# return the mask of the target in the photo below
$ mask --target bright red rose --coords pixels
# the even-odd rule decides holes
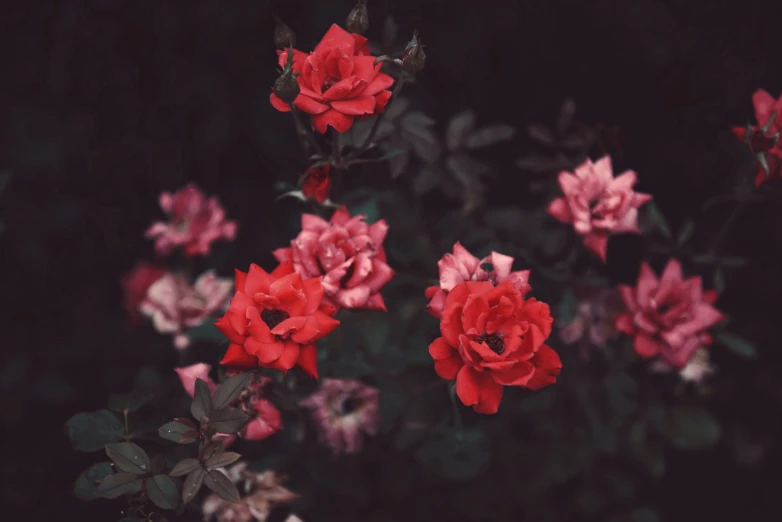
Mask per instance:
[[[553,319],[548,305],[533,298],[525,299],[510,281],[495,286],[489,281],[469,281],[458,284],[448,294],[440,325],[441,336],[430,345],[429,352],[435,362],[435,371],[441,377],[449,380],[456,379],[456,392],[463,404],[473,407],[476,412],[489,414],[497,412],[504,386],[518,386],[536,390],[555,382],[562,366],[559,356],[544,342],[551,332]]]
[[[392,93],[387,89],[395,83],[393,78],[380,72],[382,64],[374,65],[375,57],[370,55],[366,38],[348,32],[334,23],[310,55],[294,49],[293,72],[300,74],[297,78],[301,92],[293,102],[297,109],[312,115],[312,125],[318,132],[325,133],[329,125],[339,132],[346,132],[352,125],[355,118],[369,117],[383,112]],[[272,92],[269,100],[278,111],[289,112],[291,108]],[[285,68],[288,51],[278,51],[279,66]]]
[[[715,291],[703,292],[701,277],[694,277],[684,280],[680,262],[671,258],[659,279],[646,262],[642,264],[636,288],[619,284],[618,289],[627,310],[616,318],[616,326],[621,332],[634,337],[634,349],[641,357],[648,358],[659,356],[676,368],[684,368],[698,348],[712,344],[712,340],[706,329],[720,322],[724,315],[712,306],[717,297]]]
[[[312,169],[302,183],[302,194],[307,198],[313,197],[318,203],[323,203],[330,195],[331,186],[330,165],[325,166]]]
[[[315,342],[335,329],[340,322],[329,316],[334,312],[333,307],[323,303],[324,289],[320,278],[303,279],[299,273],[294,272],[292,262],[281,263],[270,275],[256,264],[251,265],[247,274],[236,269],[236,292],[225,315],[214,324],[229,340],[230,344],[221,364],[234,367],[249,368],[259,366],[287,371],[297,364],[308,374],[317,378],[317,356]]]

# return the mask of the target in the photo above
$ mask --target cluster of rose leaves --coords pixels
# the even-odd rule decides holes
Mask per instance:
[[[300,234],[286,247],[273,251],[280,265],[268,271],[253,263],[246,272],[236,270],[233,283],[208,271],[191,283],[184,272],[164,269],[159,262],[177,249],[186,256],[208,255],[214,241],[233,241],[237,228],[214,197],[208,198],[192,183],[172,194],[162,193],[159,204],[169,221],[154,223],[145,234],[156,241],[157,263],[140,262],[123,281],[126,308],[131,317],[148,316],[159,333],[172,335],[176,349],[188,348],[187,330],[220,316],[214,324],[230,342],[221,362],[230,378],[219,387],[209,376],[211,365],[202,363],[176,369],[186,392],[193,398],[192,414],[201,425],[180,418],[161,428],[161,435],[177,442],[200,441],[198,459],[185,459],[172,470],[171,476],[188,475],[182,495],[186,503],[204,482],[216,493],[203,500],[204,515],[222,520],[264,520],[275,503],[289,502],[297,496],[283,487],[274,472],[250,473],[242,462],[225,471],[240,455],[223,451],[237,437],[260,441],[283,428],[280,413],[267,397],[268,379],[240,373],[260,367],[287,372],[296,366],[312,378],[318,379],[317,341],[340,327],[334,314],[341,309],[387,310],[381,290],[396,274],[387,263],[383,243],[389,229],[384,219],[368,225],[363,214],[352,216],[346,208],[338,208],[328,221],[313,214],[302,214]],[[548,305],[530,296],[530,270],[512,270],[514,258],[495,252],[480,260],[458,243],[439,262],[439,284],[425,289],[429,313],[440,322],[440,335],[428,346],[437,376],[453,382],[458,400],[482,414],[497,413],[505,385],[536,390],[556,382],[562,366],[559,355],[546,344],[554,323]],[[635,350],[643,358],[656,358],[657,368],[680,369],[685,376],[708,366],[705,348],[713,342],[707,331],[724,317],[713,305],[717,294],[703,290],[700,277],[685,278],[679,260],[670,259],[659,277],[644,261],[635,287],[618,286],[619,301],[608,307],[606,294],[597,297],[561,334],[573,341],[588,332],[595,342],[603,342],[612,327],[633,338]],[[290,104],[271,94],[271,104],[282,112],[296,109],[312,115],[312,127],[323,134],[330,125],[337,133],[349,130],[354,120],[380,115],[390,101],[393,78],[381,72],[363,37],[333,25],[312,53],[278,51],[280,66],[292,68],[300,91]],[[633,191],[638,175],[630,170],[615,177],[609,155],[558,174],[562,196],[549,203],[548,212],[554,219],[572,226],[587,248],[605,263],[609,238],[615,234],[640,233],[637,210],[653,196]],[[324,379],[318,391],[300,404],[311,410],[322,441],[336,453],[361,451],[363,435],[375,435],[379,425],[378,389],[354,380]],[[759,124],[735,131],[759,156],[758,182],[782,175],[782,149],[776,146],[781,124],[776,119],[782,102],[759,90],[753,99]],[[309,169],[302,178],[303,195],[320,203],[329,199],[332,183],[330,165]],[[147,459],[141,448],[107,446],[107,453],[121,470],[134,477],[150,472],[137,461]],[[146,493],[159,506],[167,504],[154,498],[159,474],[147,479]],[[584,316],[601,309],[599,322]],[[354,404],[350,412],[341,411],[348,400]],[[237,484],[245,495],[238,504]]]

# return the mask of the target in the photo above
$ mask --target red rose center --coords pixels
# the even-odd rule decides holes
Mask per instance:
[[[476,339],[477,342],[483,342],[494,352],[498,354],[502,354],[506,347],[502,337],[492,334],[494,335],[484,335],[477,338]]]
[[[271,309],[266,309],[261,312],[261,318],[266,324],[270,330],[274,328],[279,324],[285,320],[289,318],[289,314],[283,310]]]
[[[324,92],[326,91],[340,80],[334,78],[328,77],[326,77],[321,87],[321,91]]]

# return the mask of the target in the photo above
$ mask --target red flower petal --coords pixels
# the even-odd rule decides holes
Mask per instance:
[[[525,386],[529,389],[536,390],[556,382],[556,378],[561,372],[562,364],[558,354],[547,345],[543,345],[530,361],[535,367],[535,373]]]
[[[338,132],[345,132],[350,129],[353,123],[353,116],[348,116],[334,109],[331,109],[323,113],[312,116],[313,127],[320,133],[325,134],[329,125],[332,127]]]
[[[371,114],[375,111],[376,102],[375,97],[362,95],[358,97],[348,100],[336,100],[331,102],[331,107],[336,110],[344,114],[353,115]]]
[[[480,374],[469,366],[464,365],[458,373],[456,379],[456,394],[465,406],[475,406],[479,401],[481,392],[480,388],[483,380]]]
[[[222,365],[246,369],[253,368],[258,366],[258,359],[248,354],[244,349],[242,345],[231,343],[223,358],[220,363]]]
[[[305,373],[316,379],[318,378],[317,361],[318,356],[315,344],[310,344],[301,347],[297,363]]]

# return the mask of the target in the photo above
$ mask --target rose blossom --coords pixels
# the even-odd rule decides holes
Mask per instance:
[[[312,115],[312,126],[320,133],[325,133],[329,125],[339,132],[349,131],[355,118],[369,117],[383,112],[392,93],[387,89],[395,83],[393,78],[381,72],[382,63],[374,65],[375,57],[368,55],[368,46],[365,38],[348,32],[334,23],[313,51],[308,54],[294,49],[293,73],[301,74],[297,78],[300,91],[294,102],[295,108]],[[284,112],[291,111],[289,106],[273,93],[269,96],[271,103],[277,110]],[[288,56],[288,51],[278,51],[279,65],[284,69]]]
[[[297,364],[308,374],[317,378],[317,355],[315,342],[335,329],[340,323],[330,316],[335,310],[323,301],[324,289],[319,278],[304,278],[294,270],[291,261],[280,264],[271,274],[253,263],[247,274],[236,269],[236,292],[225,315],[214,324],[229,340],[230,344],[221,364],[240,368],[265,367],[286,371]]]
[[[331,179],[330,172],[331,166],[328,164],[322,167],[317,167],[311,170],[303,181],[301,187],[303,196],[307,198],[314,198],[317,202],[322,203],[328,199],[331,188]]]
[[[496,285],[508,281],[524,296],[531,290],[529,283],[530,270],[511,271],[514,258],[495,252],[480,260],[474,256],[458,242],[455,242],[452,254],[445,254],[438,263],[440,284],[428,287],[425,292],[426,298],[430,300],[427,309],[430,315],[439,319],[443,310],[448,292],[461,283],[467,281],[489,281]]]
[[[155,247],[158,255],[167,256],[175,247],[182,247],[188,256],[209,254],[212,242],[220,239],[233,240],[236,233],[236,222],[225,220],[225,213],[216,197],[207,198],[194,184],[189,184],[173,194],[165,192],[160,195],[159,202],[162,209],[170,218],[170,222],[156,222],[146,232],[147,238],[156,238]]]
[[[782,148],[777,147],[770,150],[765,154],[766,162],[769,168],[768,174],[762,165],[758,165],[756,171],[755,180],[754,180],[756,188],[766,182],[782,178]]]
[[[559,355],[543,342],[550,334],[553,322],[548,305],[533,298],[524,299],[520,291],[507,281],[496,286],[487,281],[467,281],[459,284],[450,291],[447,297],[440,324],[441,337],[430,344],[429,352],[435,362],[435,371],[442,379],[456,379],[456,394],[465,405],[470,406],[478,413],[496,413],[503,394],[503,386],[518,386],[536,390],[555,382],[562,365]]]
[[[220,469],[237,487],[241,496],[238,502],[226,501],[214,493],[206,497],[202,505],[202,510],[206,521],[214,519],[218,522],[265,522],[273,509],[278,506],[288,504],[297,499],[298,495],[282,486],[284,478],[273,471],[267,471],[260,473],[255,473],[247,470],[246,462],[240,462],[227,469]]]
[[[196,279],[195,286],[191,286],[182,274],[166,273],[149,287],[146,297],[139,307],[141,313],[152,318],[154,327],[158,332],[175,334],[174,341],[176,348],[183,349],[189,345],[189,340],[182,330],[200,325],[211,315],[221,312],[229,297],[233,285],[230,279],[218,278],[212,269]]]
[[[346,210],[338,209],[328,222],[318,216],[310,214],[302,214],[302,231],[291,243],[291,248],[281,248],[274,251],[274,255],[280,262],[291,260],[296,271],[306,278],[321,276],[327,302],[343,308],[361,308],[386,311],[383,298],[379,291],[394,276],[394,272],[387,264],[383,244],[388,228],[384,219],[370,225],[364,222],[366,215],[351,216]]]
[[[282,427],[282,421],[280,412],[270,401],[264,398],[271,382],[268,378],[256,376],[248,387],[232,402],[231,406],[241,409],[250,416],[250,420],[239,433],[239,437],[248,440],[260,441],[278,432]],[[198,378],[205,380],[212,394],[218,386],[208,377],[212,366],[202,363],[193,365],[175,369],[185,390],[190,397],[194,396],[195,383]],[[228,438],[226,446],[233,442],[235,437],[231,435],[223,435]]]
[[[748,143],[754,152],[768,152],[775,144],[782,129],[782,94],[776,101],[766,90],[760,89],[753,93],[752,100],[757,124],[744,127],[733,127],[732,131],[737,138]]]
[[[335,454],[343,453],[354,454],[361,451],[363,444],[363,434],[376,435],[380,423],[379,409],[379,391],[375,388],[354,380],[324,379],[317,392],[299,404],[310,409],[321,440],[328,444]]]
[[[701,277],[683,278],[680,262],[670,258],[659,280],[646,261],[642,264],[636,288],[619,284],[618,289],[627,310],[616,318],[616,327],[625,334],[633,336],[635,351],[644,358],[659,356],[675,368],[684,368],[697,349],[711,344],[712,340],[706,329],[720,322],[724,316],[712,306],[717,297],[715,291],[703,292]]]
[[[559,333],[561,340],[567,344],[579,343],[579,352],[583,360],[588,360],[590,347],[604,349],[608,340],[614,338],[618,332],[614,324],[616,316],[622,309],[622,301],[614,288],[601,288],[585,291],[578,302],[575,316],[571,322],[561,326]]]
[[[563,170],[559,175],[559,184],[565,196],[553,200],[548,208],[548,213],[561,222],[572,224],[576,232],[582,236],[585,246],[596,253],[605,263],[608,235],[623,233],[640,233],[637,225],[638,213],[637,208],[651,199],[651,195],[634,192],[632,188],[637,182],[636,172],[627,171],[614,179],[610,156],[605,156],[593,164],[589,159],[575,169],[575,174]]]
[[[123,306],[134,324],[137,324],[139,319],[139,307],[146,297],[149,287],[165,274],[165,269],[148,263],[144,261],[139,261],[134,267],[131,272],[122,277],[121,281],[121,285],[123,289]]]
[[[711,362],[708,350],[705,348],[699,348],[694,353],[684,368],[678,370],[681,379],[687,382],[691,382],[697,384],[701,384],[706,377],[714,372],[714,366]],[[657,359],[651,364],[651,371],[662,373],[668,373],[676,369],[662,359]]]

